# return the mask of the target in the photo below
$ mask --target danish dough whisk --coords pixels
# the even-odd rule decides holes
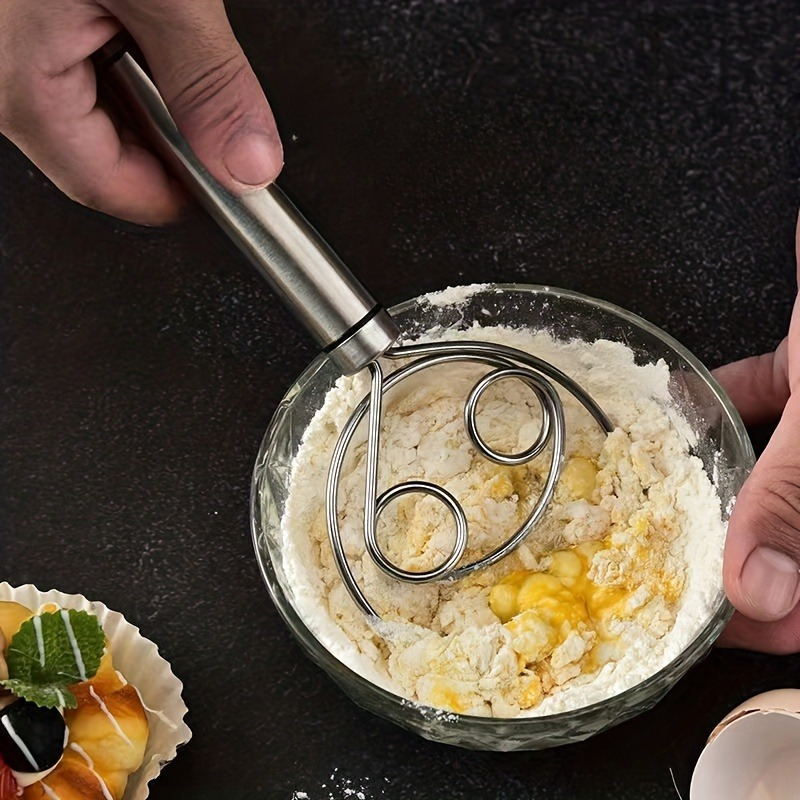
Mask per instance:
[[[565,423],[563,405],[555,385],[574,395],[607,434],[614,429],[610,419],[584,389],[555,366],[521,350],[489,342],[398,343],[401,333],[391,316],[367,291],[275,183],[250,195],[236,196],[224,189],[204,168],[178,130],[154,84],[127,50],[125,40],[117,36],[95,54],[94,61],[100,75],[187,187],[277,293],[344,375],[369,370],[370,389],[343,427],[334,450],[328,475],[325,503],[329,538],[340,576],[355,604],[371,619],[380,616],[355,579],[344,550],[339,524],[338,494],[343,465],[357,426],[366,418],[367,440],[363,527],[365,548],[375,563],[388,576],[399,581],[418,583],[458,579],[500,561],[522,543],[544,515],[559,482],[565,449]],[[542,490],[524,522],[504,542],[469,563],[463,563],[469,536],[467,517],[458,500],[444,488],[425,480],[402,481],[378,495],[378,479],[383,395],[411,375],[457,363],[477,364],[489,369],[469,391],[464,408],[464,425],[474,448],[488,460],[503,465],[520,465],[537,457],[550,446],[549,467]],[[390,560],[381,547],[376,532],[377,520],[390,502],[408,493],[423,493],[445,504],[456,524],[452,551],[436,566],[422,571],[408,570]],[[512,378],[530,387],[540,406],[541,426],[535,441],[520,453],[502,453],[491,447],[479,432],[475,414],[482,396],[494,384]],[[387,375],[379,359],[401,364]]]

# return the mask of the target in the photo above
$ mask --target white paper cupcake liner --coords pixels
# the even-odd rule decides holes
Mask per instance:
[[[145,800],[149,794],[149,783],[159,775],[163,766],[174,758],[179,747],[189,741],[192,734],[184,719],[188,709],[182,698],[183,684],[174,674],[169,663],[160,655],[156,644],[142,636],[138,628],[127,621],[123,615],[106,607],[102,602],[91,602],[81,595],[66,594],[55,590],[42,592],[31,584],[15,587],[0,581],[0,600],[17,602],[35,611],[46,603],[55,603],[63,608],[88,611],[97,617],[111,645],[115,667],[127,681],[137,688],[147,713],[150,731],[143,763],[139,770],[130,776],[123,800]]]

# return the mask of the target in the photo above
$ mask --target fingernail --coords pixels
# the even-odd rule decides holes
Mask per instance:
[[[236,136],[229,144],[224,159],[224,164],[229,173],[237,182],[249,186],[261,186],[267,184],[274,178],[276,162],[275,152],[276,148],[275,142],[262,134],[254,133],[247,133]]]
[[[800,567],[791,557],[784,553],[768,547],[757,547],[746,560],[741,575],[742,588],[754,611],[766,619],[780,619],[787,615],[794,607],[798,599],[798,587],[800,583]]]

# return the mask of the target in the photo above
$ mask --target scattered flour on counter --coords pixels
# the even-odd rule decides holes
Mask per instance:
[[[372,628],[342,585],[331,553],[325,521],[324,494],[330,456],[340,429],[369,388],[363,375],[338,380],[307,429],[292,468],[290,491],[282,524],[284,567],[297,611],[317,637],[336,657],[367,679],[408,700],[452,712],[503,717],[552,714],[597,702],[638,684],[675,658],[707,623],[721,588],[721,563],[725,530],[718,498],[700,460],[689,453],[695,435],[670,398],[666,363],[637,365],[629,348],[614,342],[557,341],[545,332],[478,326],[444,333],[447,339],[485,339],[528,351],[557,366],[591,394],[617,426],[608,437],[578,401],[562,391],[567,432],[565,467],[550,509],[522,546],[500,563],[457,582],[416,585],[396,582],[384,575],[364,551],[362,527],[366,434],[362,423],[352,442],[340,485],[340,525],[345,552],[359,585],[383,618]],[[549,464],[549,452],[521,466],[497,465],[477,454],[463,427],[463,407],[468,391],[485,368],[472,365],[447,365],[404,381],[385,398],[379,473],[379,492],[401,481],[424,478],[445,487],[463,504],[469,524],[468,561],[500,544],[522,523],[540,494]],[[448,511],[432,498],[409,494],[389,504],[379,520],[378,537],[389,558],[409,569],[426,569],[441,561],[452,548],[453,525]],[[483,395],[477,423],[486,441],[503,452],[519,452],[533,441],[539,429],[538,402],[519,381],[502,381]]]
[[[369,776],[361,780],[354,780],[339,774],[339,769],[335,767],[329,778],[321,783],[319,792],[312,792],[296,790],[292,793],[291,800],[375,800],[386,797],[386,789],[390,782],[388,778],[372,782]]]

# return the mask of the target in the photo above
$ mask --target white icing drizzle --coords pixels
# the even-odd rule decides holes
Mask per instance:
[[[41,769],[31,752],[27,746],[14,729],[8,717],[4,716],[1,721],[3,726],[6,730],[11,738],[25,757],[35,772],[39,772]]]
[[[138,688],[134,687],[135,690],[145,711],[155,716],[172,730],[177,730],[178,726],[172,721],[161,711],[150,708],[146,705]]]
[[[69,747],[76,752],[83,758],[90,770],[94,770],[94,762],[85,750],[78,744],[73,742],[74,743],[70,743]]]
[[[89,769],[96,777],[99,783],[104,796],[108,800],[114,800],[103,778],[98,774],[94,768],[94,762],[85,750],[79,745],[75,743],[71,743],[69,747],[80,755],[85,761]]]
[[[178,726],[163,712],[149,707],[144,701],[140,690],[136,687],[134,687],[141,704],[143,708],[146,712],[155,716],[172,730],[177,730]],[[117,676],[124,686],[130,685],[129,683],[121,672],[115,670]]]
[[[45,653],[41,617],[37,615],[33,617],[33,624],[35,631],[36,638],[39,657],[39,663],[43,668],[45,665]]]
[[[93,686],[89,686],[90,695],[96,700],[104,714],[105,714],[120,737],[131,747],[133,747],[132,741],[127,737],[116,719],[107,707],[103,700],[96,692]]]
[[[50,800],[62,800],[47,784],[42,781],[41,785],[44,792]]]
[[[65,699],[63,694],[61,690],[57,688],[54,689],[54,690],[59,700],[59,705],[62,709],[65,705]]]
[[[87,676],[81,652],[79,647],[70,621],[68,612],[62,609],[61,614],[75,659],[81,680],[83,681],[87,680]]]

